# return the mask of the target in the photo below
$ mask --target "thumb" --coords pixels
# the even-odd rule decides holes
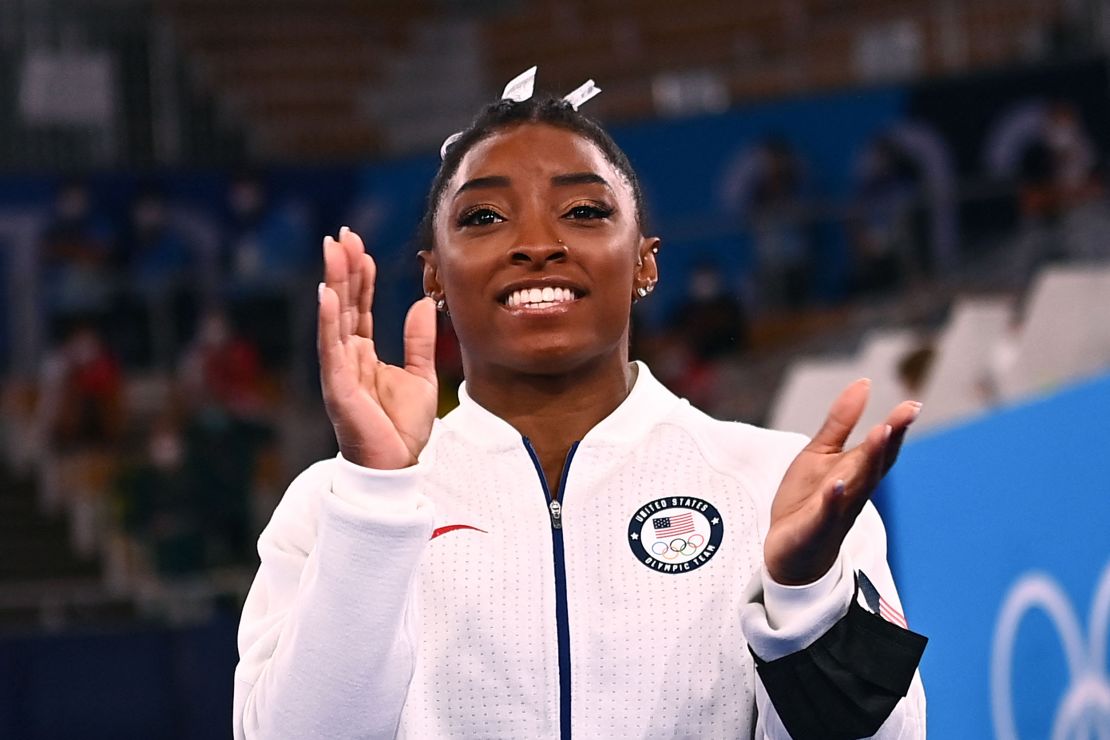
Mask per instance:
[[[869,395],[871,384],[870,379],[861,378],[848,386],[833,403],[825,421],[806,448],[811,451],[821,453],[834,453],[842,450],[849,436],[861,417]]]
[[[404,363],[406,371],[427,381],[434,386],[437,382],[435,366],[436,314],[435,303],[429,298],[422,298],[413,304],[407,314],[404,325]]]

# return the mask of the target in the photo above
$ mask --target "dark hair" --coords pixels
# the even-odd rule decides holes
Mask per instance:
[[[420,248],[434,248],[434,220],[445,189],[467,152],[476,144],[501,130],[523,123],[541,123],[565,129],[584,137],[597,146],[612,166],[626,178],[632,191],[636,218],[642,230],[645,226],[643,198],[638,178],[627,156],[604,129],[593,119],[577,111],[564,99],[544,93],[524,101],[500,100],[485,107],[455,141],[448,146],[443,160],[431,184],[417,236]]]

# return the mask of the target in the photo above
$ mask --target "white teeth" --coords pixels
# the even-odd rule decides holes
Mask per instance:
[[[568,288],[560,288],[545,287],[541,288],[522,289],[512,292],[505,300],[505,305],[511,308],[526,306],[533,308],[545,308],[563,302],[569,302],[578,298],[575,292]]]

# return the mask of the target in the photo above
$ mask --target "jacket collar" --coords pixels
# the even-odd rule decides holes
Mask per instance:
[[[676,405],[685,403],[662,385],[652,374],[643,362],[636,361],[637,376],[631,391],[625,400],[610,414],[589,431],[581,442],[590,445],[627,445],[641,437],[670,413]],[[522,435],[507,422],[481,406],[470,397],[464,381],[459,388],[459,406],[444,417],[443,422],[447,429],[463,436],[474,444],[491,449],[502,449],[521,446]]]

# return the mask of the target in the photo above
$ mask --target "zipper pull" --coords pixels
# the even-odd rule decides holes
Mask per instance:
[[[561,529],[561,503],[557,500],[552,500],[549,505],[552,527],[555,529]]]

